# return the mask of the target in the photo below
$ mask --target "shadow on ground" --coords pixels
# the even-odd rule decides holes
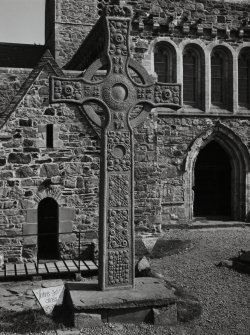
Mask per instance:
[[[229,259],[223,260],[218,263],[216,263],[216,266],[230,268],[240,273],[246,274],[250,274],[250,251],[241,250],[238,256],[233,257]]]
[[[155,244],[149,256],[151,258],[161,258],[163,257],[181,253],[191,249],[194,247],[190,240],[171,239],[171,240],[162,238],[164,239],[158,239]]]

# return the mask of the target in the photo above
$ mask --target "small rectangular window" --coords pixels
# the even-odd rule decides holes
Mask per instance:
[[[46,147],[49,148],[53,148],[53,124],[47,124],[46,129]]]

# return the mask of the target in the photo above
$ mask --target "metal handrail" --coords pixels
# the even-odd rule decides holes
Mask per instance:
[[[78,240],[78,271],[79,275],[81,272],[80,267],[81,257],[80,259],[81,249],[81,233],[84,233],[84,231],[82,231],[78,230],[78,231],[67,232],[59,233],[61,232],[55,233],[45,233],[27,234],[11,234],[7,233],[4,235],[0,235],[0,239],[3,238],[22,238],[34,236],[38,236],[59,235],[74,234],[77,236]],[[39,274],[39,258],[37,253],[37,274]],[[1,244],[1,240],[0,242]]]

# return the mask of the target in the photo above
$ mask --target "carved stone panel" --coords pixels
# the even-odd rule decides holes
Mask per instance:
[[[128,284],[130,279],[129,268],[130,259],[128,250],[119,250],[115,251],[109,251],[108,256],[108,271],[107,275],[108,279],[108,285],[112,286],[115,285]]]
[[[130,234],[129,233],[129,211],[124,209],[114,210],[110,209],[109,211],[108,222],[108,248],[111,249],[121,248],[125,248],[129,247]]]
[[[117,175],[110,175],[109,182],[109,206],[112,207],[127,207],[129,204],[129,176],[125,174],[119,174]]]
[[[66,81],[56,80],[54,83],[54,93],[55,99],[66,99],[81,100],[83,96],[82,87],[82,85],[80,81]]]
[[[181,104],[180,85],[159,85],[159,84],[155,86],[154,98],[156,103],[166,103],[170,104],[179,105]]]
[[[117,56],[121,55],[126,56],[128,55],[128,51],[127,38],[129,26],[129,21],[127,20],[109,20],[110,40],[110,45],[109,54],[112,55],[117,55]]]
[[[127,171],[131,169],[131,143],[130,136],[129,132],[117,132],[111,131],[109,132],[108,133],[108,138],[107,159],[108,171]]]

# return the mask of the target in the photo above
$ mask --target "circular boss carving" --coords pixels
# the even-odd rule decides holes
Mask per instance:
[[[70,85],[65,85],[64,87],[64,91],[65,95],[71,95],[72,94],[74,90],[72,86]]]
[[[115,158],[122,159],[126,154],[126,150],[122,145],[118,145],[114,147],[113,150],[113,155]]]
[[[162,93],[162,98],[163,100],[167,100],[171,98],[172,97],[172,93],[169,89],[165,89]]]
[[[113,99],[119,102],[120,101],[124,101],[126,100],[128,95],[128,91],[126,86],[122,84],[115,84],[111,89],[111,94]]]
[[[115,43],[119,44],[124,42],[124,38],[123,35],[118,33],[119,34],[116,34],[113,36]]]
[[[133,102],[136,96],[135,91],[135,90],[132,84],[128,79],[123,76],[117,75],[112,75],[106,82],[102,92],[103,98],[109,107],[115,110],[123,110],[128,108]]]

